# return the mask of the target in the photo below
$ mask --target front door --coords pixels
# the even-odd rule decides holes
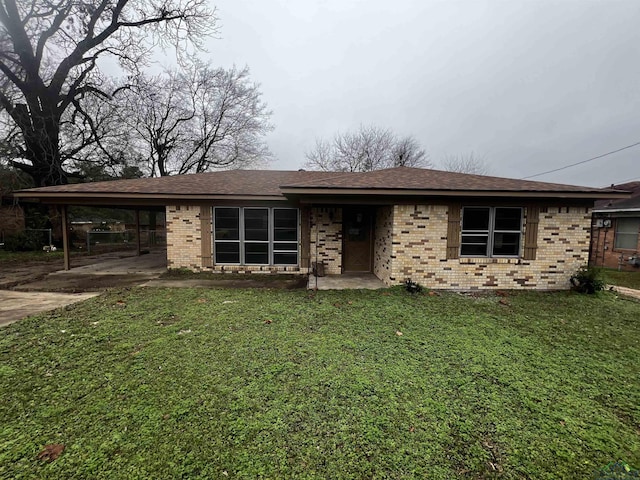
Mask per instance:
[[[370,209],[363,207],[355,207],[353,208],[345,208],[343,215],[343,270],[345,273],[352,272],[371,272],[372,268],[372,213]]]

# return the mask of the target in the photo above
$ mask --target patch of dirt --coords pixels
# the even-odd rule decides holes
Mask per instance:
[[[37,459],[41,461],[48,462],[53,462],[61,455],[65,448],[65,445],[61,444],[50,444],[44,446],[43,450],[38,454]]]
[[[184,287],[195,288],[263,288],[286,289],[306,289],[308,281],[306,275],[297,275],[285,276],[265,274],[260,276],[254,275],[241,278],[237,276],[217,275],[218,276],[208,275],[198,279],[197,275],[186,275],[181,278],[176,276],[168,276],[152,280],[143,285],[147,287],[176,288]]]
[[[99,291],[111,288],[119,288],[138,285],[152,278],[148,275],[143,274],[101,275],[79,274],[66,274],[64,275],[47,276],[45,275],[38,280],[14,286],[12,289],[16,291],[43,291],[54,292],[75,293]]]

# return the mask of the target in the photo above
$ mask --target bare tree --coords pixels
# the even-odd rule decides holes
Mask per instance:
[[[393,166],[420,167],[430,166],[429,157],[424,150],[413,136],[408,136],[397,139],[391,151]]]
[[[149,176],[162,176],[169,175],[171,166],[181,154],[180,149],[190,132],[185,124],[193,118],[194,111],[193,101],[183,87],[180,76],[176,71],[170,71],[165,75],[150,77],[141,74],[135,78],[135,83],[119,89],[114,96],[114,101],[118,106],[116,110],[122,123],[131,133],[132,148]]]
[[[91,113],[84,107],[86,97],[109,98],[110,91],[105,90],[98,64],[108,57],[118,62],[125,71],[136,73],[156,45],[174,47],[181,55],[200,46],[200,41],[215,30],[214,12],[206,7],[205,0],[0,0],[0,106],[5,113],[5,146],[10,152],[14,166],[29,174],[37,186],[63,184],[68,181],[68,169],[81,145],[61,147],[64,130],[72,125],[82,126],[81,144],[98,146],[99,130]]]
[[[314,148],[307,152],[305,167],[313,170],[359,172],[369,171],[398,166],[429,166],[428,156],[413,137],[398,138],[394,133],[389,130],[375,126],[361,126],[358,130],[338,133],[331,140],[317,139]]]
[[[127,168],[131,154],[130,147],[130,132],[122,126],[116,105],[108,99],[88,94],[79,100],[83,114],[74,109],[67,110],[62,116],[60,126],[60,145],[61,155],[64,160],[65,171],[69,179],[78,179],[82,181],[96,177],[85,173],[101,171],[110,178],[119,177],[123,169]],[[100,86],[105,91],[113,91],[116,87],[114,82],[110,79],[105,79]]]
[[[479,157],[474,154],[474,152],[470,152],[470,153],[458,155],[449,155],[445,156],[442,166],[443,170],[460,173],[465,173],[481,175],[486,175],[490,173],[490,168],[484,157]]]
[[[133,132],[132,145],[144,163],[143,168],[151,176],[163,176],[175,174],[197,173],[219,168],[242,168],[264,161],[270,157],[264,137],[272,128],[269,122],[271,113],[261,98],[261,93],[258,85],[250,81],[248,68],[238,69],[234,67],[230,69],[214,68],[209,65],[196,63],[192,68],[181,71],[169,71],[154,77],[139,76],[136,83],[120,90],[114,97],[119,102],[122,121]]]

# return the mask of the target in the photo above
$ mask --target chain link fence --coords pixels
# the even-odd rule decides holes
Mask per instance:
[[[94,253],[98,253],[109,250],[119,250],[136,249],[137,245],[136,230],[124,230],[122,231],[90,231],[86,232],[86,248],[88,254]],[[140,235],[140,243],[142,248],[150,248],[158,246],[166,246],[166,234],[164,230],[141,230]]]

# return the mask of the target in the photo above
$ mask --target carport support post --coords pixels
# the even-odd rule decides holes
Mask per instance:
[[[139,257],[141,254],[141,239],[140,218],[140,211],[141,210],[137,209],[135,210],[136,230],[137,254]]]
[[[62,235],[63,246],[64,264],[64,270],[70,270],[71,267],[70,262],[70,247],[69,236],[68,223],[67,206],[63,205],[61,209]]]

